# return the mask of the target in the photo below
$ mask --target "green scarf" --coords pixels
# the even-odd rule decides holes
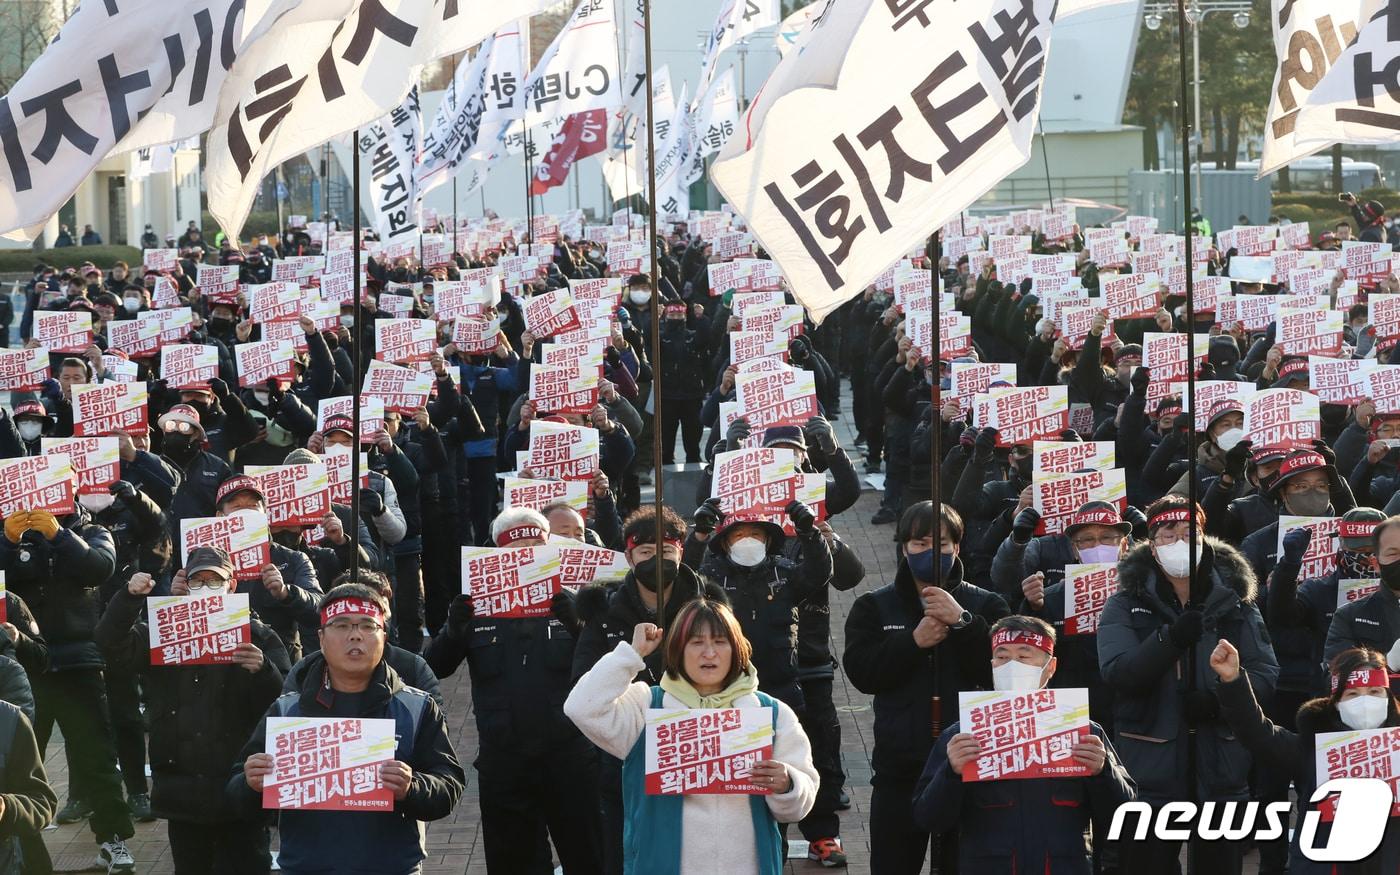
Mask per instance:
[[[663,673],[660,685],[663,690],[677,699],[688,708],[697,709],[711,709],[731,707],[736,699],[756,692],[758,688],[757,671],[751,662],[746,670],[739,675],[729,686],[717,693],[706,696],[700,694],[688,681],[681,677],[673,677],[669,672]]]

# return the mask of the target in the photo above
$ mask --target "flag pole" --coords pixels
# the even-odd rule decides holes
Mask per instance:
[[[351,578],[358,579],[360,564],[359,524],[361,508],[359,484],[361,477],[359,443],[360,426],[359,383],[363,349],[361,327],[362,302],[360,201],[361,183],[359,132],[357,127],[353,133],[352,154],[353,237],[352,241],[353,261],[353,288],[354,300],[352,330],[354,377],[351,387],[352,396],[353,436],[351,448],[350,513],[350,531],[345,533],[354,545],[351,556]]]
[[[930,255],[931,293],[934,297],[932,311],[934,322],[932,333],[932,350],[928,352],[934,369],[930,426],[931,446],[931,496],[935,513],[934,519],[939,531],[934,532],[936,539],[941,539],[942,504],[941,489],[941,457],[940,448],[943,426],[941,415],[941,340],[938,289],[939,264],[942,254],[941,229],[931,236],[928,251]],[[941,647],[935,647],[932,651],[934,686],[931,702],[932,734],[936,740],[942,730],[941,673]],[[940,588],[944,586],[941,565],[934,565],[934,585]],[[936,834],[933,841],[939,841]]]
[[[527,227],[523,236],[528,236],[532,246],[534,242],[532,237],[534,208],[532,190],[534,169],[532,156],[533,140],[528,129],[525,133],[525,146],[524,153],[526,173],[525,192],[527,211]]]
[[[1198,570],[1196,559],[1199,538],[1197,514],[1197,437],[1194,423],[1197,413],[1195,392],[1196,374],[1195,356],[1193,226],[1188,212],[1192,194],[1190,174],[1190,144],[1192,125],[1187,97],[1187,53],[1185,39],[1187,24],[1184,0],[1177,0],[1178,37],[1183,170],[1183,211],[1187,218],[1185,225],[1185,288],[1187,359],[1187,393],[1186,406],[1192,421],[1187,430],[1187,462],[1189,554],[1188,559],[1189,600],[1194,600],[1197,586]],[[1193,802],[1197,801],[1197,734],[1194,726],[1188,726],[1186,766],[1187,800]],[[1188,691],[1195,692],[1197,688],[1197,648],[1193,644],[1187,653]],[[1195,842],[1188,842],[1186,875],[1197,874]]]
[[[662,464],[663,453],[662,432],[660,420],[662,382],[660,328],[661,316],[657,246],[656,184],[654,172],[654,110],[651,96],[653,69],[651,30],[651,0],[642,0],[647,99],[646,106],[648,165],[647,174],[649,217],[650,283],[652,290],[651,344],[652,348],[652,398],[653,406],[652,423],[655,518],[657,584],[657,624],[664,636],[666,623],[665,610],[666,602],[665,583],[662,571],[664,490]]]

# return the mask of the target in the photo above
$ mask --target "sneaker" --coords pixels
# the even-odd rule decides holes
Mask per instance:
[[[867,461],[865,464],[865,472],[869,474],[880,473],[881,471],[881,463],[877,461]]]
[[[123,872],[135,872],[135,862],[123,840],[113,837],[113,839],[103,843],[99,847],[97,859],[97,867],[105,867],[108,874]]]
[[[93,812],[92,806],[86,801],[76,797],[70,796],[68,801],[56,816],[56,823],[63,825],[77,823],[87,819]]]
[[[867,447],[867,438],[862,434],[858,433],[854,439],[854,446],[859,447]]]
[[[819,863],[825,867],[845,867],[848,862],[839,838],[827,838],[814,841],[809,844],[808,859]]]
[[[841,811],[849,810],[851,807],[851,800],[849,795],[843,788],[839,794],[836,806],[835,805],[836,810]]]
[[[134,821],[144,823],[153,822],[157,819],[152,812],[150,796],[146,793],[138,793],[129,795],[127,802],[130,815]]]
[[[895,511],[890,508],[882,506],[871,519],[871,524],[876,525],[888,524],[896,522],[898,517]]]

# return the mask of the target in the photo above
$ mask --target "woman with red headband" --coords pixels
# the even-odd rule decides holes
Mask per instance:
[[[624,873],[630,874],[718,872],[780,874],[786,852],[779,824],[799,821],[813,807],[819,778],[812,761],[809,741],[789,706],[758,691],[758,676],[751,660],[752,649],[732,612],[724,604],[701,597],[681,607],[663,642],[665,670],[658,687],[632,680],[645,667],[644,658],[662,645],[662,631],[651,622],[637,625],[631,643],[622,642],[579,680],[563,706],[566,714],[600,749],[623,760],[624,815],[626,820]],[[699,710],[759,707],[770,714],[774,732],[771,755],[753,764],[747,781],[758,789],[746,793],[654,794],[645,788],[648,710],[661,708]]]
[[[1302,854],[1298,839],[1308,833],[1305,823],[1315,789],[1326,778],[1317,774],[1317,734],[1335,732],[1354,732],[1400,726],[1400,712],[1391,690],[1385,657],[1371,648],[1357,647],[1340,652],[1330,663],[1330,694],[1305,703],[1297,712],[1295,732],[1266,719],[1256,699],[1248,674],[1241,671],[1239,651],[1229,642],[1222,639],[1211,655],[1210,664],[1220,681],[1217,692],[1225,719],[1264,770],[1281,770],[1292,778],[1298,802],[1297,822],[1291,843],[1288,871],[1294,875],[1341,875],[1400,872],[1400,819],[1390,816],[1378,851],[1357,863],[1313,862]],[[1310,840],[1312,847],[1330,847],[1331,822],[1321,818]]]

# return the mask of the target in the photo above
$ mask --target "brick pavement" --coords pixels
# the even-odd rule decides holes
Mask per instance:
[[[842,724],[842,754],[853,808],[842,814],[842,838],[850,860],[849,872],[853,875],[870,875],[867,826],[870,798],[870,753],[873,743],[873,715],[868,697],[851,686],[839,671],[833,691]],[[878,506],[879,494],[867,487],[856,505],[837,519],[837,531],[857,552],[866,566],[866,580],[852,591],[831,594],[833,648],[838,657],[843,647],[845,616],[857,596],[894,578],[896,560],[892,525],[874,526],[868,522]],[[427,834],[428,855],[424,872],[487,875],[480,834],[474,770],[467,768],[468,788],[451,818],[430,825]],[[454,744],[465,765],[476,755],[477,745],[468,674],[464,669],[445,681],[443,687]],[[94,853],[86,823],[53,829],[44,835],[59,870],[75,871],[92,864]],[[174,872],[163,823],[137,825],[137,835],[129,845],[138,863],[138,872],[159,875]],[[61,802],[66,799],[67,777],[61,745],[51,744],[46,765]],[[854,434],[849,416],[835,423],[837,434],[855,459],[852,442]],[[802,860],[790,862],[786,870],[794,874],[824,871],[819,865]],[[789,835],[801,838],[794,827]]]

